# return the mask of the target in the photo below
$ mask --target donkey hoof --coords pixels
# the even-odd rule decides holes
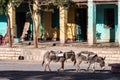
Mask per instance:
[[[91,71],[88,69],[86,69],[86,71]]]
[[[56,70],[59,72],[63,72],[64,70],[63,69],[59,70],[61,69]]]
[[[59,72],[60,72],[60,69],[56,70]]]
[[[80,72],[79,68],[77,71],[76,69],[76,72]]]

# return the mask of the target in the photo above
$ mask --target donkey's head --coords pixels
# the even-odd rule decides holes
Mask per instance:
[[[100,67],[104,69],[105,65],[105,56],[104,58],[102,57],[98,57],[97,61],[100,65]]]

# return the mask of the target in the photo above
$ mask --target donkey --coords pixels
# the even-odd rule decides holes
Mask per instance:
[[[60,62],[61,63],[61,67],[57,70],[60,71],[64,71],[64,62],[69,59],[71,59],[71,61],[74,61],[75,59],[75,52],[71,50],[67,52],[57,51],[51,51],[53,50],[46,52],[43,57],[42,66],[45,64],[44,69],[45,72],[48,66],[49,71],[51,71],[50,66],[49,66],[51,61],[56,62]]]
[[[84,62],[88,63],[87,71],[88,69],[89,71],[89,69],[92,63],[93,64],[94,64],[92,68],[93,71],[95,71],[95,63],[99,63],[100,67],[104,69],[105,63],[105,56],[104,58],[99,56],[93,52],[86,51],[82,51],[76,55],[76,60],[74,61],[74,65],[76,65],[76,71],[79,72],[80,70],[80,63],[81,65],[82,61],[86,61]]]

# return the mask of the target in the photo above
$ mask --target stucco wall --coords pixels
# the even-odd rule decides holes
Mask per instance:
[[[101,41],[105,41],[106,42],[107,40],[107,43],[110,39],[110,29],[109,28],[105,28],[104,21],[104,9],[109,8],[114,8],[114,13],[115,11],[114,15],[115,13],[115,22],[114,20],[115,24],[115,39],[116,41],[118,36],[116,35],[118,35],[117,32],[118,34],[117,27],[118,23],[116,22],[118,21],[117,16],[117,6],[115,5],[97,5],[96,12],[96,33],[100,34],[100,39],[97,40]]]

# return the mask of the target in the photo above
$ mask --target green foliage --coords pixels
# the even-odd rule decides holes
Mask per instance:
[[[8,10],[8,4],[11,2],[13,6],[17,6],[18,7],[21,3],[23,0],[0,0],[0,14],[6,14]]]
[[[8,4],[10,0],[0,0],[0,14],[4,14],[5,13],[7,8],[7,4]]]
[[[56,8],[63,7],[66,9],[68,9],[68,6],[69,8],[72,3],[73,5],[73,1],[71,0],[43,0],[45,1],[41,0],[39,5],[41,10],[48,11],[52,10],[51,9],[51,7],[52,5],[58,7]]]
[[[71,3],[71,0],[56,0],[54,1],[58,4],[57,5],[63,6],[67,5]]]
[[[41,5],[52,5],[50,4],[58,6],[63,6],[63,7],[67,6],[72,3],[72,0],[46,0],[42,1],[43,0],[39,1],[41,2]]]
[[[12,0],[13,7],[14,6],[19,7],[19,5],[25,0]]]
[[[57,0],[58,1],[58,7],[59,5],[65,8],[68,9],[68,7],[70,7],[70,6],[73,2],[71,0]],[[60,2],[59,1],[60,1]],[[59,4],[60,3],[60,4]]]

